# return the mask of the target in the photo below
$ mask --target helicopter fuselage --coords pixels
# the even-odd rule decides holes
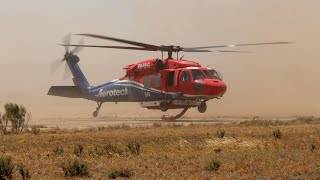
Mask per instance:
[[[191,61],[181,60],[168,60],[152,59],[150,60],[146,60],[133,65],[125,66],[126,71],[126,75],[121,78],[99,86],[89,88],[87,97],[88,99],[100,102],[139,102],[142,107],[153,109],[160,109],[160,101],[172,101],[168,108],[177,108],[194,107],[203,101],[206,101],[210,99],[222,97],[226,91],[226,85],[216,71],[210,68],[203,67],[199,64]]]

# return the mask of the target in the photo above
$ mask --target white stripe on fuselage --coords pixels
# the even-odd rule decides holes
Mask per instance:
[[[131,80],[121,80],[117,79],[110,82],[114,82],[113,83],[109,85],[115,85],[129,87],[135,87],[139,89],[151,92],[158,93],[170,94],[171,95],[178,93],[176,92],[169,92],[163,91],[153,88],[147,88],[142,84],[138,82]],[[201,97],[212,98],[216,98],[216,96],[199,95],[187,94],[183,94],[184,97]],[[122,84],[123,83],[125,84]]]

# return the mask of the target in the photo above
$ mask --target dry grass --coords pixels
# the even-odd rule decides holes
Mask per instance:
[[[308,179],[315,179],[320,177],[320,125],[316,120],[295,122],[259,122],[254,121],[239,124],[209,125],[191,125],[187,126],[177,125],[156,125],[148,127],[131,128],[127,126],[117,127],[91,128],[87,130],[64,130],[57,128],[52,130],[44,131],[37,135],[30,132],[19,134],[0,135],[0,156],[12,156],[12,161],[16,166],[22,165],[29,170],[32,179],[64,179],[63,166],[75,160],[81,160],[88,165],[89,177],[84,178],[101,179],[107,179],[111,173],[128,171],[131,179],[202,179],[210,178],[227,179],[263,179],[267,178]],[[139,153],[134,153],[128,148],[132,142],[139,143]],[[83,146],[83,151],[79,157],[74,154],[74,147],[79,144]],[[213,160],[219,162],[219,168],[215,171],[210,170],[210,164]],[[272,134],[275,129],[280,129],[282,133],[281,139],[275,139]],[[218,138],[216,132],[223,128],[225,132],[224,138]],[[15,170],[14,179],[20,179],[21,175]],[[61,153],[57,153],[57,147],[63,149]]]

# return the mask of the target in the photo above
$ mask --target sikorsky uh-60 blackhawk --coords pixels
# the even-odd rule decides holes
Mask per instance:
[[[47,95],[59,96],[71,98],[83,98],[97,102],[98,106],[93,113],[93,117],[97,117],[102,104],[105,102],[139,102],[142,107],[150,109],[159,109],[164,112],[170,109],[182,109],[181,113],[175,116],[161,116],[165,120],[172,120],[180,118],[189,108],[197,107],[198,111],[202,113],[206,112],[207,107],[206,102],[212,99],[219,99],[225,94],[227,87],[222,78],[221,74],[213,68],[203,67],[199,63],[178,58],[179,51],[188,52],[211,52],[210,49],[217,48],[224,48],[240,46],[253,46],[262,45],[285,44],[290,42],[276,42],[247,44],[229,45],[218,45],[186,48],[178,46],[160,46],[127,40],[92,34],[76,34],[83,36],[107,40],[133,45],[134,46],[103,46],[93,45],[71,44],[67,41],[61,46],[65,46],[66,51],[64,57],[60,62],[66,62],[73,76],[74,86],[52,86]],[[83,47],[109,48],[118,49],[149,51],[158,51],[162,52],[162,58],[155,58],[141,61],[135,64],[124,66],[126,73],[124,77],[96,86],[91,86],[82,72],[78,64],[80,58],[75,54]],[[242,52],[240,51],[216,50],[220,52]],[[167,58],[163,58],[163,51],[168,54]],[[177,59],[173,59],[173,53],[177,53]],[[75,46],[73,50],[69,50],[69,46]]]

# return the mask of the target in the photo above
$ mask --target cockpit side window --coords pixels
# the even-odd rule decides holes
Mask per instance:
[[[190,76],[188,71],[183,71],[181,75],[181,82],[189,82],[190,80]]]
[[[214,78],[212,74],[207,70],[203,70],[204,73],[206,78],[213,79]]]
[[[196,69],[192,69],[194,70],[191,70],[192,74],[194,80],[203,79],[204,79],[204,75],[201,70]]]
[[[219,79],[220,81],[222,77],[219,76],[219,75],[215,70],[212,69],[208,71],[210,72],[214,79]]]

